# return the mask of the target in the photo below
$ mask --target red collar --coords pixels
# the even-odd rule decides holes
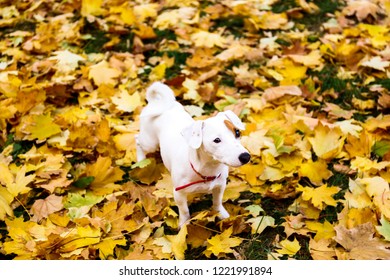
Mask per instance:
[[[195,181],[175,188],[175,191],[178,191],[193,185],[200,183],[204,183],[212,181],[220,177],[222,175],[220,174],[217,176],[205,176],[200,173],[196,170],[191,162],[190,161],[190,165],[192,169],[196,174],[202,178],[202,180]]]

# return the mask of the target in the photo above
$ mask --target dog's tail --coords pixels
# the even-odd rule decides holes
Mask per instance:
[[[149,115],[152,115],[157,116],[161,114],[172,107],[176,101],[174,93],[168,86],[160,82],[155,82],[147,89],[146,94],[146,100],[147,100],[149,104],[153,105],[153,113],[149,112],[148,116]]]

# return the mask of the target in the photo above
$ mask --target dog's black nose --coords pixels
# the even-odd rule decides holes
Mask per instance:
[[[239,159],[242,164],[245,164],[249,162],[251,157],[249,153],[245,152],[246,153],[243,153],[239,155]]]

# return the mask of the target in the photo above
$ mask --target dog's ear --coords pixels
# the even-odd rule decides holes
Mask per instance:
[[[218,115],[224,115],[236,128],[240,130],[244,130],[245,128],[245,124],[243,123],[242,122],[235,113],[230,110],[229,110],[222,112],[218,113]]]
[[[190,147],[194,149],[198,149],[201,146],[202,142],[202,132],[204,124],[204,122],[202,121],[195,121],[194,123],[182,130],[181,134],[185,139]]]

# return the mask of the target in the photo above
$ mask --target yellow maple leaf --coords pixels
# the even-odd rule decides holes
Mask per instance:
[[[233,232],[233,227],[230,227],[230,228],[226,230],[220,234],[218,234],[207,240],[207,247],[204,253],[209,258],[212,254],[218,257],[222,257],[224,254],[231,253],[233,252],[232,248],[238,246],[242,243],[242,239],[235,237],[231,237],[231,236]]]
[[[103,3],[103,0],[82,0],[81,5],[81,15],[85,17],[89,15],[96,15],[94,16],[100,15],[103,13],[103,9],[101,7]]]
[[[31,235],[29,231],[32,227],[36,225],[36,223],[28,221],[24,222],[23,216],[18,218],[8,219],[4,220],[7,226],[8,234],[11,239],[3,243],[3,248],[6,254],[15,254],[18,256],[14,259],[32,259],[36,254],[36,244]]]
[[[3,162],[0,162],[0,184],[1,184],[6,186],[10,184],[14,181],[14,177],[8,166],[9,165]]]
[[[36,175],[35,174],[27,175],[26,177],[26,171],[27,167],[28,166],[24,165],[17,171],[15,178],[13,182],[7,185],[7,189],[10,194],[14,197],[15,197],[20,194],[23,194],[28,192],[32,189],[26,185],[30,184],[33,180],[34,180]]]
[[[153,3],[151,4],[144,4],[138,5],[134,7],[134,13],[136,17],[139,22],[143,22],[145,19],[150,18],[154,18],[158,15],[157,14],[159,8],[159,4]]]
[[[268,180],[272,182],[274,181],[278,181],[285,177],[292,175],[292,173],[288,174],[284,173],[283,170],[282,170],[278,168],[269,166],[265,166],[265,167],[260,177],[260,179],[265,181]]]
[[[110,67],[107,61],[104,60],[99,63],[90,67],[89,71],[88,78],[93,80],[95,84],[99,86],[103,84],[112,85],[116,85],[118,81],[117,80],[121,73],[119,70]]]
[[[121,89],[116,95],[111,98],[112,102],[116,105],[118,110],[125,112],[133,112],[137,107],[142,105],[141,98],[138,92],[136,92],[130,95],[125,89]]]
[[[176,260],[182,260],[186,259],[184,254],[187,248],[186,235],[187,237],[187,227],[185,224],[180,230],[178,234],[176,235],[168,235],[167,237],[168,239],[171,243],[172,248],[172,252],[174,255]]]
[[[96,229],[88,225],[89,226],[81,227],[83,226],[78,226],[75,233],[70,235],[66,238],[62,240],[62,244],[63,244],[60,249],[61,254],[62,253],[68,253],[87,246],[99,243],[101,237],[101,233],[100,229]]]
[[[131,203],[124,203],[118,206],[118,201],[107,202],[101,209],[94,209],[92,216],[98,220],[99,220],[99,226],[106,232],[108,236],[115,238],[122,236],[124,231],[130,233],[135,231],[139,229],[143,226],[144,222],[136,219],[127,218],[133,214],[135,205]]]
[[[259,234],[263,232],[266,227],[271,226],[269,227],[274,227],[275,225],[275,220],[273,217],[269,216],[257,216],[257,217],[247,220],[246,223],[249,223],[251,226],[251,230],[252,234]]]
[[[307,66],[302,65],[298,65],[291,60],[286,58],[280,60],[278,67],[276,70],[277,72],[278,73],[282,75],[282,79],[280,81],[280,85],[284,85],[288,86],[295,85],[300,85],[301,83],[301,79],[305,78],[306,76]]]
[[[199,18],[197,12],[199,11],[195,8],[191,7],[182,7],[178,9],[173,9],[171,10],[167,9],[160,13],[156,19],[153,26],[155,28],[164,29],[168,29],[166,28],[177,26],[178,23],[185,23],[189,24],[197,22]]]
[[[354,181],[351,179],[349,179],[349,188],[348,192],[345,193],[345,198],[348,203],[349,207],[360,208],[371,207],[372,203],[371,199],[367,193],[364,184],[359,183]]]
[[[54,52],[55,55],[48,58],[50,60],[54,60],[58,61],[56,66],[57,70],[63,73],[69,73],[74,70],[78,67],[79,61],[84,61],[85,59],[81,56],[73,53],[67,50],[63,51],[58,51]]]
[[[66,227],[70,221],[70,220],[69,216],[63,213],[53,213],[49,215],[49,218],[52,223],[61,227]]]
[[[281,249],[275,250],[280,254],[285,254],[289,256],[294,256],[301,248],[301,247],[297,239],[295,237],[293,241],[288,241],[290,240],[286,239],[280,242],[279,244],[281,247]]]
[[[187,243],[190,244],[192,248],[198,248],[202,246],[206,246],[207,243],[207,239],[209,239],[211,234],[213,234],[208,230],[202,227],[190,224],[187,226],[188,232]]]
[[[376,225],[378,224],[375,210],[371,207],[366,207],[364,208],[344,208],[342,212],[339,215],[339,225],[342,225],[349,229],[350,229],[368,222],[373,223],[371,224]]]
[[[302,164],[299,169],[299,175],[302,177],[308,177],[312,183],[318,186],[319,185],[323,184],[323,180],[327,180],[328,178],[332,176],[332,171],[328,170],[326,162],[323,160],[319,159],[318,161],[314,162],[310,160],[309,161]]]
[[[356,180],[356,182],[364,185],[366,189],[367,194],[371,197],[374,204],[379,212],[387,218],[390,219],[390,191],[389,184],[384,178],[377,176],[370,178],[365,178]]]
[[[149,75],[150,82],[151,81],[157,81],[162,79],[165,77],[165,73],[167,68],[167,64],[163,62],[162,62],[153,68]]]
[[[36,115],[38,116],[34,116],[34,126],[31,127],[29,131],[31,133],[30,138],[33,139],[44,140],[49,137],[57,134],[61,132],[61,130],[60,126],[54,123],[52,118],[48,115]]]
[[[218,34],[205,31],[200,31],[196,32],[191,35],[191,39],[194,43],[196,47],[201,47],[212,48],[215,46],[223,48],[226,46],[227,42],[225,38]]]
[[[270,11],[266,11],[268,12],[263,12],[260,16],[254,17],[252,18],[256,24],[257,29],[258,28],[275,30],[273,29],[282,29],[286,26],[288,22],[288,18],[286,14],[284,13],[274,13]]]
[[[340,152],[343,146],[344,142],[345,136],[343,136],[339,128],[330,128],[327,126],[325,126],[320,122],[314,131],[314,137],[309,137],[308,139],[311,144],[316,155],[321,158],[325,160],[335,158]]]
[[[263,173],[264,167],[262,164],[258,165],[251,164],[247,164],[241,167],[240,166],[239,173],[242,174],[244,176],[246,181],[252,186],[256,186],[260,184],[259,176]]]
[[[113,13],[120,14],[120,19],[126,24],[131,26],[132,25],[136,22],[136,18],[135,16],[132,8],[130,8],[127,2],[125,2],[120,6],[110,7],[110,13]]]
[[[104,260],[105,259],[109,259],[113,258],[114,254],[114,248],[118,245],[125,246],[127,241],[125,237],[122,237],[118,239],[110,238],[106,238],[99,243],[93,246],[98,249],[99,249],[99,255],[100,259]]]
[[[306,221],[306,225],[309,230],[316,232],[316,236],[315,234],[314,239],[316,241],[318,241],[322,239],[329,239],[334,237],[335,235],[335,231],[333,225],[326,220],[324,221],[326,222],[322,223],[313,221]]]
[[[13,196],[6,190],[6,188],[0,186],[0,220],[4,220],[6,216],[6,215],[11,216],[13,216],[13,211],[10,205],[13,200]]]
[[[296,188],[296,190],[302,192],[302,198],[307,201],[310,200],[315,207],[321,210],[322,210],[328,205],[332,206],[336,206],[337,205],[337,201],[332,197],[334,195],[340,191],[340,187],[328,187],[326,184],[318,188],[304,187],[300,185]]]
[[[390,161],[384,161],[378,162],[375,160],[371,160],[368,158],[357,156],[359,157],[357,157],[351,161],[351,169],[356,170],[360,172],[367,172],[373,174],[379,173],[377,172],[384,169],[386,169],[389,165],[390,167]]]
[[[110,157],[102,157],[100,156],[95,163],[87,166],[86,171],[86,175],[94,177],[92,184],[91,182],[91,187],[96,194],[103,193],[107,191],[109,193],[113,191],[113,184],[117,181],[121,180],[124,173],[119,167],[112,167],[112,161]]]

